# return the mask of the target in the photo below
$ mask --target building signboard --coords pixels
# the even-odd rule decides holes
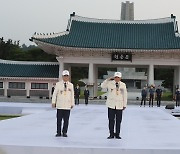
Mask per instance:
[[[132,54],[130,53],[119,53],[115,52],[117,53],[112,53],[112,61],[116,60],[121,61],[131,61],[132,63]]]

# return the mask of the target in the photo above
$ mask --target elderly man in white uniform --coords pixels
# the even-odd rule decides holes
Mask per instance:
[[[126,84],[120,81],[122,76],[121,72],[115,72],[114,77],[111,77],[105,80],[101,85],[102,88],[104,88],[108,89],[108,94],[106,104],[108,108],[109,129],[110,134],[108,138],[109,139],[113,139],[114,137],[117,139],[121,139],[120,134],[120,129],[122,118],[122,113],[125,108],[126,108],[127,104],[127,93]],[[115,127],[115,133],[114,130],[114,125]],[[116,123],[116,127],[115,125]]]
[[[70,111],[73,108],[74,104],[74,88],[73,84],[69,82],[69,71],[65,70],[62,73],[62,80],[56,83],[56,85],[53,93],[52,102],[52,106],[53,108],[57,108],[57,132],[56,137],[60,137],[62,135],[63,137],[67,137],[67,133],[69,121]],[[62,134],[61,132],[61,128],[62,120],[64,121],[62,130]]]

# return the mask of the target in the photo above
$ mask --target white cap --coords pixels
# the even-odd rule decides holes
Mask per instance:
[[[115,72],[114,75],[114,77],[118,77],[121,78],[122,76],[121,72]]]
[[[69,71],[68,70],[64,70],[62,73],[63,76],[68,75],[69,77]]]

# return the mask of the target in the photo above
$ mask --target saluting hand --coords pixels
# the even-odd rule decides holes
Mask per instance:
[[[109,80],[107,81],[114,80],[114,77],[110,77],[106,79]]]

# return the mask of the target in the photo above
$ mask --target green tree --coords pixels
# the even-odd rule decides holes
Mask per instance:
[[[26,54],[26,60],[31,61],[46,61],[53,62],[57,62],[56,57],[55,55],[52,55],[45,52],[41,49],[37,48],[33,48],[25,52]]]
[[[21,48],[19,45],[19,41],[13,41],[10,39],[7,40],[9,41],[4,41],[4,40],[3,36],[0,40],[0,59],[8,60],[25,61],[48,61],[52,62],[57,61],[55,55],[52,55],[48,54],[39,48],[34,46],[31,46],[27,47],[24,43]]]
[[[3,36],[0,40],[0,58],[3,59],[11,59],[12,55],[13,57],[14,51],[16,51],[21,48],[19,46],[19,41],[15,41],[13,45],[13,41],[10,39],[7,40],[9,41],[4,41]]]
[[[155,69],[155,80],[164,80],[162,84],[163,87],[171,89],[172,92],[173,88],[173,82],[174,70],[172,69]]]

